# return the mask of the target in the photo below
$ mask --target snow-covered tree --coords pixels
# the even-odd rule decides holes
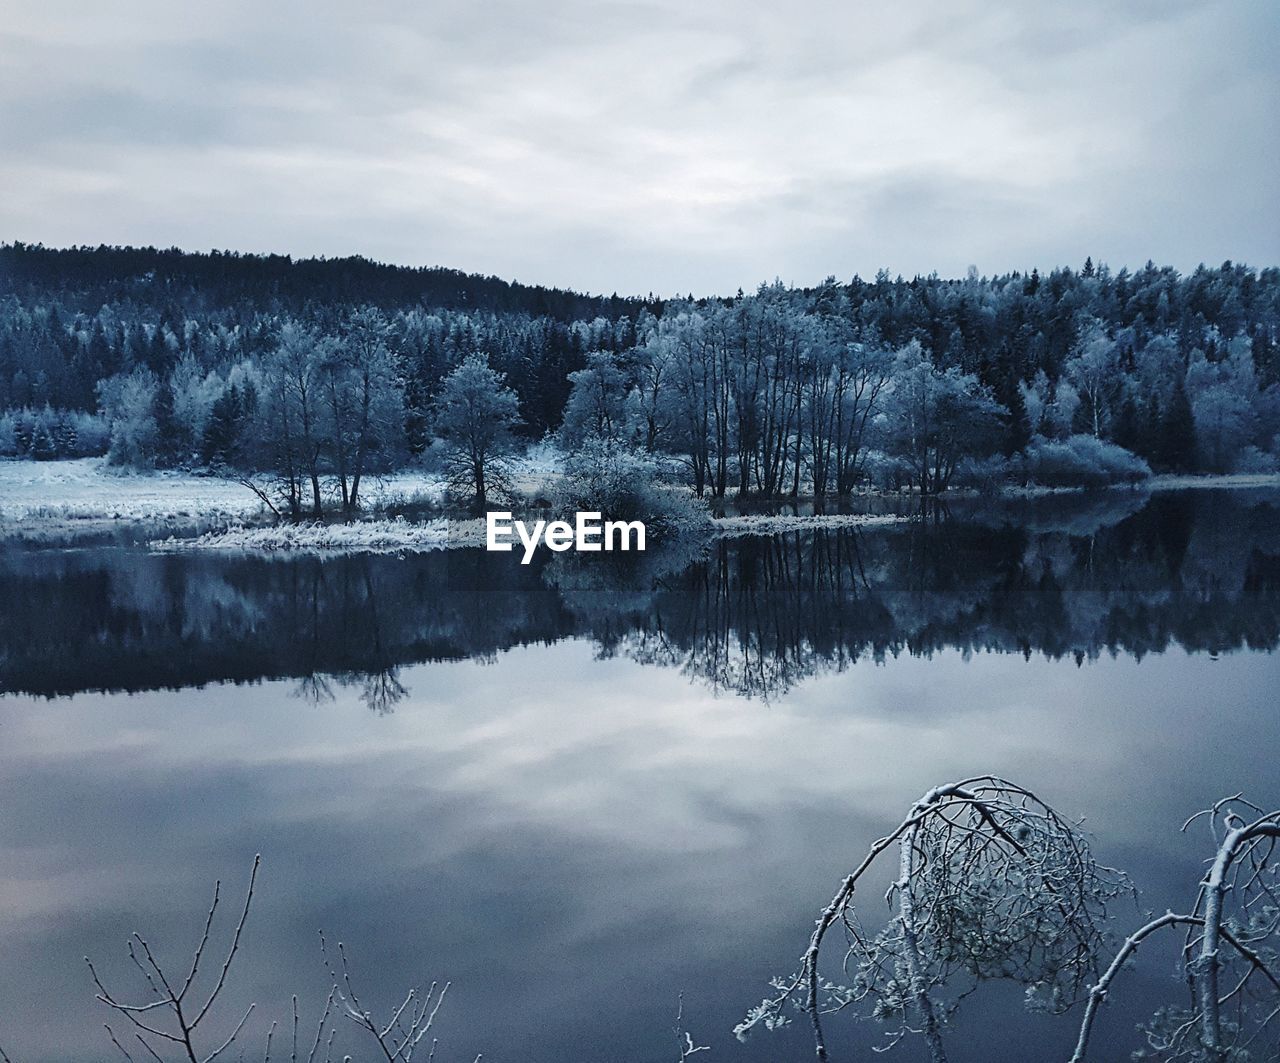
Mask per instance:
[[[491,493],[504,482],[504,460],[515,447],[514,431],[520,422],[517,395],[504,383],[504,375],[491,368],[485,355],[477,353],[469,356],[445,378],[434,406],[434,428],[442,443],[451,486],[462,495],[469,498],[476,514],[484,514]]]
[[[121,374],[103,381],[98,388],[99,405],[111,425],[109,459],[112,463],[137,467],[147,467],[153,464],[158,431],[154,413],[158,380],[150,369],[139,367],[127,374]]]
[[[946,489],[961,458],[989,453],[998,438],[997,430],[1006,412],[974,375],[962,373],[956,366],[941,370],[925,354],[915,340],[897,354],[891,388],[886,398],[880,423],[886,451],[908,463],[913,481],[923,494],[936,494]]]

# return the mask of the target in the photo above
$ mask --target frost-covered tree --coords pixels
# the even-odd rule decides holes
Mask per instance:
[[[637,346],[633,354],[634,373],[635,381],[627,397],[627,416],[634,438],[649,453],[669,446],[673,417],[672,404],[669,397],[672,377],[674,372],[669,346],[661,341],[655,325],[650,330],[645,342]]]
[[[848,495],[863,476],[865,457],[870,444],[874,419],[879,411],[892,375],[893,356],[877,339],[848,342],[837,363],[835,386],[836,397],[834,435],[834,459],[836,471],[836,490],[839,495]]]
[[[213,407],[223,390],[223,382],[214,371],[204,369],[193,355],[188,353],[175,366],[169,380],[172,397],[172,408],[176,438],[172,444],[183,460],[190,460],[204,436]]]
[[[1230,472],[1237,456],[1256,438],[1257,422],[1255,407],[1258,396],[1257,378],[1249,341],[1241,336],[1227,344],[1227,357],[1211,362],[1201,350],[1194,351],[1186,373],[1186,390],[1193,414],[1201,467],[1212,472]]]
[[[567,375],[571,388],[565,407],[560,435],[564,445],[571,449],[581,445],[585,439],[595,438],[616,444],[627,435],[627,408],[628,378],[617,363],[616,356],[607,351],[588,352],[586,368]],[[652,422],[648,426],[651,433],[655,427]]]
[[[1191,907],[1181,912],[1167,911],[1128,935],[1110,964],[1090,988],[1072,1063],[1105,1058],[1089,1052],[1099,1015],[1125,965],[1146,940],[1171,927],[1184,931],[1179,972],[1188,992],[1184,1003],[1161,1008],[1143,1028],[1147,1046],[1132,1055],[1132,1059],[1217,1063],[1280,1058],[1272,1023],[1280,1016],[1280,868],[1275,852],[1280,840],[1280,810],[1266,811],[1237,795],[1221,801],[1188,820],[1183,829],[1202,819],[1209,823],[1214,850]]]
[[[445,378],[434,406],[434,428],[442,443],[451,487],[470,500],[475,512],[480,515],[486,511],[490,494],[504,483],[504,460],[515,446],[514,432],[520,421],[517,395],[504,383],[504,375],[491,368],[485,355],[477,353],[469,356]]]
[[[329,347],[320,367],[324,409],[327,416],[327,453],[337,484],[344,512],[350,513],[358,508],[361,484],[366,472],[388,461],[402,440],[404,414],[402,385],[398,367],[388,347],[389,326],[379,311],[365,306],[351,316],[342,341]]]
[[[110,424],[110,438],[109,459],[112,463],[144,468],[153,464],[158,432],[155,416],[155,402],[158,380],[152,371],[144,367],[138,367],[129,373],[115,376],[101,382],[98,389],[98,401]]]
[[[1109,422],[1113,397],[1118,393],[1121,383],[1117,345],[1107,334],[1104,325],[1095,319],[1084,328],[1064,369],[1065,374],[1083,400],[1083,410],[1090,432],[1100,438]]]
[[[896,355],[892,385],[884,403],[881,426],[886,451],[907,463],[914,484],[925,494],[938,494],[947,488],[960,460],[968,456],[980,456],[993,450],[1002,418],[1007,414],[975,376],[953,367],[941,369],[925,355],[918,343],[914,341]]]

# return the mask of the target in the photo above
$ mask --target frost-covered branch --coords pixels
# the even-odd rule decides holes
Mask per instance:
[[[261,857],[255,858],[243,904],[215,979],[201,979],[202,964],[214,935],[216,917],[221,903],[221,884],[217,883],[188,972],[180,983],[172,979],[146,939],[136,932],[128,943],[127,952],[150,996],[134,1004],[108,989],[93,963],[85,958],[100,1001],[132,1026],[134,1037],[150,1059],[162,1063],[218,1063],[235,1047],[243,1061],[248,1025],[258,1006],[251,1003],[229,1030],[211,1038],[201,1027],[227,988],[254,899]],[[390,1063],[411,1063],[420,1045],[427,1051],[427,1063],[435,1057],[436,1040],[426,1043],[450,985],[432,983],[425,993],[414,987],[383,1023],[376,1023],[354,989],[344,945],[338,945],[340,975],[330,964],[322,934],[322,958],[333,980],[305,1057],[305,1063],[333,1063],[337,1028],[335,1016],[339,1010],[371,1036],[381,1058]],[[291,998],[291,1023],[288,1031],[280,1031],[280,1023],[273,1020],[266,1033],[262,1063],[270,1063],[278,1030],[291,1063],[302,1063],[301,1020],[297,995]],[[108,1024],[107,1037],[126,1060],[136,1058]],[[194,1009],[188,999],[201,983],[212,980],[214,984],[196,998],[204,1002]],[[1,1049],[0,1063],[12,1063]]]
[[[779,993],[752,1010],[734,1032],[741,1037],[758,1024],[770,1029],[785,1023],[788,1004],[808,1013],[819,1061],[828,1060],[822,1014],[860,1005],[889,1027],[887,1048],[911,1033],[922,1033],[935,1063],[946,1061],[941,1028],[967,991],[946,999],[941,995],[958,980],[975,985],[986,979],[1012,979],[1028,986],[1029,1003],[1057,1012],[1069,1007],[1094,977],[1109,901],[1130,888],[1123,875],[1094,861],[1083,833],[1027,789],[989,774],[934,788],[923,795],[893,831],[876,841],[821,913],[795,976],[773,982]],[[899,871],[885,894],[894,912],[884,929],[873,935],[863,929],[853,905],[853,895],[879,857],[896,845]],[[836,985],[820,977],[819,958],[828,933],[838,922],[846,932],[848,985]]]
[[[1169,913],[1152,920],[1128,937],[1103,976],[1091,988],[1072,1063],[1084,1063],[1099,1010],[1117,974],[1145,939],[1165,927],[1181,925],[1187,928],[1181,952],[1181,973],[1189,995],[1187,1007],[1163,1007],[1144,1027],[1149,1048],[1139,1057],[1217,1063],[1255,1058],[1250,1050],[1280,1011],[1280,965],[1276,958],[1280,921],[1280,868],[1273,857],[1280,834],[1280,810],[1267,812],[1235,793],[1187,819],[1184,830],[1204,818],[1216,848],[1188,914]],[[1268,1059],[1280,1058],[1274,1045]],[[1230,978],[1229,988],[1223,989],[1224,976]]]
[[[442,986],[433,981],[424,993],[419,987],[412,987],[384,1024],[375,1020],[370,1011],[363,1006],[354,987],[344,944],[337,942],[338,964],[336,971],[331,962],[323,931],[320,938],[323,961],[334,984],[330,997],[356,1026],[369,1034],[387,1063],[412,1063],[416,1051],[433,1028],[436,1018],[451,984],[447,982]],[[434,1056],[437,1041],[433,1038],[428,1045],[429,1059]]]

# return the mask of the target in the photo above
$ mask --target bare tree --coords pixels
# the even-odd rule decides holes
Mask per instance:
[[[928,790],[893,831],[876,841],[821,913],[796,975],[773,982],[779,993],[753,1008],[734,1031],[740,1038],[757,1025],[773,1029],[788,1022],[784,1009],[790,1003],[809,1015],[819,1061],[828,1060],[822,1015],[860,1005],[891,1026],[887,1048],[914,1031],[923,1034],[934,1063],[946,1061],[941,1029],[961,998],[984,979],[1009,979],[1027,985],[1030,1005],[1057,1012],[1068,1008],[1095,978],[1108,903],[1130,887],[1121,873],[1096,863],[1080,830],[1026,789],[995,776],[980,776]],[[898,872],[886,895],[894,913],[885,927],[874,935],[865,930],[852,902],[856,890],[882,853],[897,846]],[[844,967],[852,976],[847,986],[826,981],[819,973],[820,954],[828,932],[838,924],[845,930],[847,949]],[[960,980],[967,986],[946,1000],[942,994]]]
[[[179,983],[159,960],[146,939],[136,932],[128,941],[127,952],[147,988],[147,997],[139,1004],[128,1003],[107,988],[90,959],[86,959],[100,1001],[129,1025],[133,1036],[120,1038],[110,1024],[104,1025],[112,1044],[131,1063],[136,1059],[129,1048],[141,1049],[145,1058],[161,1063],[174,1059],[192,1063],[213,1063],[236,1046],[240,1060],[245,1058],[246,1027],[257,1006],[252,1003],[227,1034],[205,1034],[203,1024],[226,988],[254,897],[261,857],[256,855],[243,904],[224,959],[210,988],[200,975],[221,900],[221,884],[217,882],[200,939],[187,974]],[[320,939],[322,959],[333,982],[320,1014],[313,1037],[300,1040],[301,1022],[297,996],[292,997],[290,1063],[332,1063],[337,1030],[336,1017],[343,1014],[361,1031],[371,1036],[379,1057],[390,1063],[412,1063],[415,1051],[424,1048],[429,1060],[435,1057],[436,1039],[428,1039],[450,984],[432,983],[424,994],[418,986],[411,989],[385,1022],[376,1022],[354,989],[344,946],[338,943],[339,969],[332,967],[322,932]],[[273,1021],[267,1030],[262,1060],[269,1063],[279,1024]],[[0,1063],[12,1063],[1,1049]]]
[[[1148,1044],[1143,1058],[1204,1061],[1211,1063],[1261,1058],[1280,1060],[1280,1048],[1273,1034],[1269,1044],[1260,1041],[1280,1011],[1280,968],[1275,955],[1280,929],[1280,865],[1274,858],[1280,832],[1280,810],[1267,812],[1236,794],[1191,817],[1182,829],[1203,818],[1208,820],[1216,848],[1190,911],[1179,914],[1171,911],[1148,922],[1125,940],[1112,962],[1091,988],[1072,1063],[1085,1063],[1099,1010],[1122,968],[1146,939],[1169,926],[1185,927],[1180,970],[1189,995],[1187,1005],[1162,1008],[1144,1028]]]
[[[345,1015],[361,1030],[370,1034],[386,1063],[410,1063],[432,1029],[451,983],[441,986],[433,981],[425,993],[418,987],[412,988],[385,1021],[377,1021],[361,1002],[351,978],[345,947],[341,942],[337,942],[338,964],[337,969],[331,964],[323,932],[319,938],[325,966],[334,983],[330,999],[335,999]],[[434,1038],[426,1044],[429,1059],[434,1057],[437,1042]],[[480,1063],[482,1056],[477,1054],[474,1063]]]
[[[228,1035],[204,1041],[198,1036],[201,1026],[226,986],[229,972],[237,954],[253,898],[261,857],[255,856],[243,907],[215,984],[205,992],[194,992],[221,898],[221,882],[216,883],[204,930],[187,974],[180,982],[170,978],[145,939],[135,931],[126,946],[129,958],[140,973],[149,991],[149,998],[138,1004],[125,1003],[106,988],[91,960],[85,957],[99,1000],[132,1026],[134,1038],[152,1059],[163,1060],[162,1051],[174,1050],[191,1063],[211,1063],[235,1043],[256,1006],[252,1003]],[[107,1023],[105,1027],[112,1042],[128,1060],[134,1059]]]

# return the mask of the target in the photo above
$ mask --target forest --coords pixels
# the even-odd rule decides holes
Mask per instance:
[[[459,497],[479,509],[502,487],[504,458],[547,436],[568,452],[615,451],[653,459],[645,467],[708,498],[810,496],[820,503],[867,487],[936,493],[1013,484],[1080,487],[1139,481],[1155,473],[1267,473],[1280,467],[1280,272],[1226,262],[1185,274],[1149,263],[1135,272],[1094,264],[988,277],[875,277],[794,289],[777,282],[724,298],[597,297],[437,269],[408,269],[352,258],[331,260],[113,247],[58,249],[18,243],[0,246],[0,456],[38,460],[106,454],[111,463],[138,469],[184,468],[253,479],[277,513],[294,517],[356,511],[369,476],[414,464],[448,472]]]

